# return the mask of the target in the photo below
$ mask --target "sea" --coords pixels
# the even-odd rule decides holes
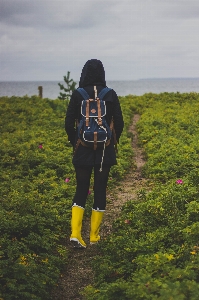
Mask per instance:
[[[136,95],[138,96],[142,95],[146,93],[154,93],[158,94],[164,92],[176,92],[185,93],[194,92],[199,93],[199,78],[164,78],[160,79],[144,79],[124,81],[107,81],[107,86],[113,88],[116,92],[118,96]],[[43,98],[56,99],[58,98],[60,91],[58,84],[58,82],[65,84],[61,81],[12,81],[10,82],[0,82],[0,96],[23,96],[27,95],[30,96],[39,94],[38,87],[41,86],[43,87]]]

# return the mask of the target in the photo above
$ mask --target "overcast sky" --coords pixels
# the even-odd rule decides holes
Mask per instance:
[[[199,0],[96,0],[0,0],[0,81],[45,80],[62,80],[67,71],[71,71],[71,77],[75,80],[79,80],[82,68],[87,60],[93,58],[100,59],[104,66],[107,80],[133,80],[145,78],[192,77],[199,77]]]

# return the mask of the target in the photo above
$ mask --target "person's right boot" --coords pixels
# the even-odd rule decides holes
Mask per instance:
[[[71,227],[71,231],[72,231],[70,238],[70,240],[75,248],[86,248],[86,245],[81,236],[82,221],[83,219],[84,212],[84,208],[83,208],[79,206],[73,206],[72,209]]]
[[[103,218],[104,212],[105,211],[100,211],[92,209],[91,220],[90,238],[90,244],[96,244],[100,239],[100,237],[99,232],[101,223]]]

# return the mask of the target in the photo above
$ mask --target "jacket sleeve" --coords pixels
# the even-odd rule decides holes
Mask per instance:
[[[74,146],[75,141],[76,129],[76,118],[77,113],[76,112],[77,108],[76,103],[76,96],[75,98],[76,93],[74,91],[71,97],[70,101],[67,108],[65,120],[65,129],[68,136],[68,139],[70,143]]]
[[[117,95],[114,90],[113,93],[113,97],[114,101],[113,108],[113,115],[114,125],[116,136],[117,141],[119,144],[119,139],[123,130],[124,126],[124,124],[122,112],[119,100]]]

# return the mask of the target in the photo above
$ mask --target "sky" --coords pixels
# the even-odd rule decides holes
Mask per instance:
[[[94,58],[101,60],[104,66],[107,80],[135,80],[147,78],[190,78],[199,77],[199,0],[95,0],[0,0],[0,81],[61,81],[69,70],[73,80],[79,80],[82,68],[87,60]]]

